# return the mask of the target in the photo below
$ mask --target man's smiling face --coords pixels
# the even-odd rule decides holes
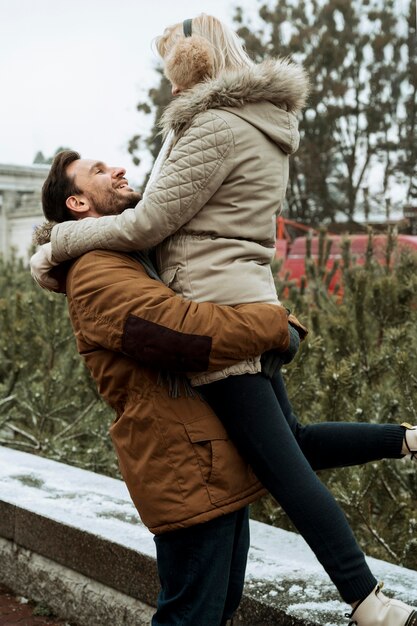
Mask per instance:
[[[75,211],[71,201],[74,197],[84,208],[84,216],[97,217],[118,214],[128,208],[134,207],[140,200],[141,194],[128,185],[128,181],[125,177],[126,169],[118,167],[109,167],[104,162],[85,159],[77,159],[68,165],[66,172],[69,178],[73,178],[75,184],[81,193],[70,197],[67,201],[67,206]]]

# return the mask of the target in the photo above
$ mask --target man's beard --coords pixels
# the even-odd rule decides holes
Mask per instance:
[[[96,211],[100,216],[113,215],[117,215],[129,208],[133,208],[137,205],[141,198],[141,194],[139,192],[133,191],[129,193],[119,194],[114,191],[100,194],[91,194],[88,199]]]

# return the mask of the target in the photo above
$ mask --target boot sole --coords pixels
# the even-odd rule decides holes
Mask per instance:
[[[417,626],[417,611],[413,611],[408,618],[404,626]]]

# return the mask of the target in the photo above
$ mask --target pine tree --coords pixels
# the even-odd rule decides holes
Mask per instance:
[[[331,295],[327,289],[333,272],[327,268],[329,246],[322,232],[317,261],[306,251],[306,279],[299,285],[287,280],[277,279],[278,296],[309,326],[310,332],[295,361],[283,370],[290,399],[303,424],[329,420],[386,423],[417,422],[417,257],[399,250],[394,237],[390,234],[382,261],[376,262],[374,240],[370,237],[365,265],[356,265],[348,240],[344,241],[340,289]],[[0,444],[37,454],[111,475],[118,476],[115,457],[107,432],[113,417],[112,411],[98,398],[96,388],[77,353],[64,296],[42,292],[33,282],[23,262],[12,260],[7,263],[0,261]],[[363,548],[371,555],[417,569],[417,543],[414,539],[416,530],[417,476],[415,468],[410,462],[384,461],[363,466],[320,472],[320,476],[338,498]],[[282,511],[269,496],[252,508],[256,518],[286,528],[293,528]]]
[[[289,217],[315,225],[336,220],[342,213],[351,221],[358,209],[390,211],[395,200],[389,196],[394,180],[405,186],[410,200],[416,175],[416,120],[417,102],[415,26],[415,4],[409,0],[400,3],[390,0],[280,0],[275,3],[262,5],[258,13],[263,25],[255,31],[247,21],[243,9],[237,9],[235,16],[237,30],[244,42],[251,57],[258,62],[269,56],[288,56],[304,64],[311,77],[312,88],[309,102],[300,124],[301,140],[299,151],[292,157],[286,210]],[[138,110],[153,117],[153,126],[148,136],[135,135],[129,143],[128,149],[137,165],[141,149],[149,149],[154,159],[162,143],[157,124],[164,107],[171,99],[169,84],[160,71],[160,84],[148,92],[148,100],[138,104]],[[367,179],[378,168],[382,173],[382,181],[378,189]]]
[[[370,233],[366,263],[362,266],[356,263],[348,239],[344,242],[342,276],[343,296],[328,293],[329,272],[326,268],[328,249],[323,233],[320,259],[306,258],[306,281],[299,285],[278,281],[278,290],[285,302],[310,327],[310,333],[294,363],[284,369],[289,397],[302,423],[316,423],[322,421],[351,421],[398,424],[405,421],[417,424],[417,335],[415,331],[417,320],[417,256],[398,248],[395,238],[390,234],[382,263],[376,260],[376,245]],[[413,539],[416,529],[417,478],[415,464],[409,461],[386,460],[356,467],[322,471],[319,475],[339,500],[363,549],[371,555],[417,569],[417,544]],[[254,513],[259,519],[293,530],[291,523],[272,499],[268,498],[254,508]]]
[[[399,122],[400,150],[398,166],[397,179],[406,181],[407,187],[407,203],[417,206],[417,45],[416,41],[417,7],[416,3],[410,2],[407,20],[407,32],[405,40],[406,58],[407,64],[404,69],[404,82],[407,87],[406,91],[402,99],[403,105],[399,113]]]
[[[106,432],[113,418],[111,411],[98,396],[95,386],[76,351],[75,342],[68,315],[65,297],[54,294],[47,294],[36,286],[27,269],[20,260],[13,259],[8,263],[0,261],[0,444],[9,445],[18,449],[106,473],[115,473],[117,464]]]
[[[364,200],[364,189],[368,188],[367,176],[371,168],[381,161],[384,171],[382,188],[370,198],[374,209],[384,205],[389,185],[398,174],[398,158],[402,143],[399,136],[400,127],[410,127],[413,118],[409,109],[415,110],[415,88],[410,95],[409,90],[415,81],[415,74],[407,71],[407,65],[415,65],[415,50],[412,46],[411,15],[407,24],[407,13],[392,0],[355,0],[351,2],[340,0],[281,0],[271,7],[265,5],[259,10],[263,25],[256,34],[246,25],[243,10],[237,12],[236,19],[241,25],[238,30],[252,56],[258,60],[268,56],[289,56],[304,64],[311,77],[312,89],[309,103],[302,120],[300,149],[292,161],[288,199],[288,216],[315,224],[335,220],[339,212],[351,219]],[[403,161],[415,164],[408,151]],[[404,106],[409,107],[404,122]],[[411,176],[409,170],[404,176],[409,180]]]
[[[33,162],[35,164],[45,164],[49,165],[52,164],[54,158],[59,152],[67,150],[71,150],[71,148],[60,146],[55,151],[53,155],[49,157],[45,157],[42,151],[38,151],[35,156]]]
[[[153,125],[149,135],[145,137],[141,135],[137,134],[131,138],[128,144],[128,152],[131,154],[134,165],[139,165],[140,161],[139,153],[144,149],[149,151],[154,162],[158,154],[162,144],[162,137],[158,123],[164,109],[171,100],[171,85],[164,75],[161,68],[157,69],[160,77],[158,88],[153,88],[148,91],[148,100],[137,104],[137,110],[144,114],[153,116]],[[145,178],[143,185],[146,185],[150,171]]]

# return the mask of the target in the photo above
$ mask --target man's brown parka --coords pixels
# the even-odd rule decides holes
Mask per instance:
[[[273,348],[285,350],[289,345],[288,313],[283,307],[275,305],[241,305],[234,308],[187,301],[176,295],[162,283],[149,277],[141,264],[128,254],[94,250],[75,261],[68,273],[66,287],[70,314],[79,350],[98,385],[100,393],[117,413],[110,431],[125,482],[144,523],[156,534],[206,521],[244,506],[258,498],[264,491],[250,468],[242,459],[229,439],[223,426],[207,404],[196,395],[189,397],[183,389],[180,397],[172,398],[161,374],[164,369],[176,372],[217,370]]]

